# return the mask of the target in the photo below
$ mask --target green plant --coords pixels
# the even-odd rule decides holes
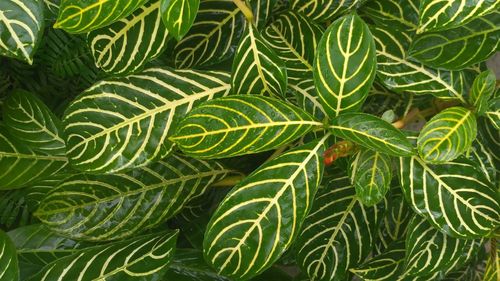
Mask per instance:
[[[495,75],[483,63],[500,48],[500,2],[493,0],[376,0],[326,1],[304,0],[1,0],[0,11],[0,197],[0,280],[165,280],[316,280],[489,280],[500,280],[498,236],[500,221],[500,98]]]

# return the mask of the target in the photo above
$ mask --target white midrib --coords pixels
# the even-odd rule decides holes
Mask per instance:
[[[33,62],[23,44],[12,27],[10,23],[10,19],[5,16],[3,11],[0,11],[0,22],[3,22],[9,31],[12,39],[14,40],[18,49],[20,49],[23,54],[23,55],[30,65],[33,63]]]

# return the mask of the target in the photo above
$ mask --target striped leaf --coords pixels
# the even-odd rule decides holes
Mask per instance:
[[[319,44],[314,64],[314,80],[322,105],[329,116],[337,116],[343,112],[356,111],[360,109],[363,103],[366,98],[374,80],[377,66],[375,51],[375,45],[368,27],[358,15],[354,14],[349,14],[333,22],[325,32]]]
[[[492,95],[494,94],[496,86],[496,78],[495,73],[491,70],[487,70],[478,75],[475,79],[472,86],[469,97],[468,101],[470,105],[474,106],[475,109],[478,115],[484,114],[488,109],[488,102]]]
[[[383,0],[373,0],[371,1],[367,1],[361,10],[365,15],[376,23],[376,25],[398,29],[410,32],[417,29],[419,18],[419,4],[420,0],[395,0],[391,1]]]
[[[448,0],[442,1],[426,0],[422,0],[420,4],[419,15],[419,26],[417,32],[421,33],[429,31],[448,29],[466,24],[476,18],[496,11],[500,6],[499,2],[495,0]]]
[[[31,149],[52,155],[64,155],[66,150],[64,140],[62,136],[62,126],[61,122],[39,98],[28,91],[18,90],[13,92],[5,102],[3,108],[3,118],[10,135],[17,139],[31,148]]]
[[[478,118],[478,134],[481,141],[485,150],[488,154],[492,156],[492,159],[496,169],[497,175],[500,175],[500,154],[497,152],[500,151],[500,130],[495,129],[493,125],[488,118]]]
[[[496,130],[500,130],[500,97],[497,97],[489,101],[489,104],[488,109],[485,113],[485,115],[490,121],[493,126]]]
[[[262,30],[267,24],[270,19],[273,15],[273,10],[279,0],[246,0],[251,9],[253,14],[253,21],[258,30]]]
[[[490,240],[492,241],[492,245],[496,245],[496,249],[497,250],[493,249],[494,253],[490,253],[490,257],[488,259],[485,269],[484,276],[482,280],[485,281],[498,281],[500,278],[500,245],[499,245],[497,240],[495,239]]]
[[[90,280],[128,281],[135,280],[160,280],[167,270],[170,262],[175,252],[175,246],[178,234],[178,231],[169,232],[138,237],[132,239],[84,249],[72,255],[59,259],[48,265],[41,271],[28,280],[31,281],[40,281],[59,280],[61,281]]]
[[[205,260],[221,274],[239,280],[246,280],[262,272],[273,264],[285,251],[291,244],[297,235],[306,215],[309,211],[315,194],[322,177],[323,163],[321,156],[325,148],[326,136],[320,140],[295,148],[266,163],[233,188],[218,208],[212,218],[205,233],[204,248]]]
[[[373,207],[366,207],[357,199],[354,187],[349,185],[349,177],[342,175],[337,175],[326,183],[324,188],[319,191],[310,214],[306,218],[302,231],[295,245],[298,264],[309,277],[311,281],[346,280],[349,275],[348,269],[359,265],[369,254],[375,242],[378,224],[383,214],[380,205]]]
[[[176,249],[176,252],[167,272],[162,280],[165,281],[228,281],[228,279],[219,275],[211,268],[207,265],[203,258],[203,254],[201,251],[192,249]]]
[[[174,136],[170,138],[185,154],[199,158],[225,158],[233,156],[256,153],[273,149],[283,146],[304,135],[316,126],[323,126],[320,122],[314,121],[312,117],[304,111],[294,106],[279,100],[261,96],[243,95],[236,95],[217,99],[204,103],[193,110],[180,122]]]
[[[486,177],[489,182],[494,183],[497,177],[497,172],[495,168],[495,158],[487,148],[483,140],[476,139],[473,143],[472,147],[469,152],[468,159],[476,163],[480,169]]]
[[[96,66],[106,72],[114,74],[121,74],[135,72],[140,69],[148,62],[160,55],[166,47],[169,32],[167,32],[161,20],[160,5],[160,1],[153,1],[146,4],[127,17],[123,18],[108,26],[90,32],[87,36],[87,41]]]
[[[58,18],[53,28],[62,28],[69,33],[85,33],[111,24],[116,21],[129,15],[144,4],[148,0],[90,0],[86,1],[76,0],[65,0],[60,3]]]
[[[187,33],[193,24],[197,14],[200,3],[200,0],[161,0],[161,16],[164,23],[167,28],[168,32],[175,37],[178,41],[182,39]]]
[[[320,0],[291,0],[291,9],[303,14],[310,19],[318,22],[322,22],[334,19],[341,15],[346,13],[351,10],[354,10],[364,2],[363,0],[344,0],[340,1]]]
[[[229,171],[216,162],[209,162],[172,155],[166,159],[145,167],[137,169],[125,174],[101,175],[76,175],[67,179],[44,198],[35,214],[39,219],[53,231],[73,239],[96,241],[105,241],[118,239],[131,236],[147,229],[153,228],[179,212],[190,199],[203,193],[209,185],[223,178]]]
[[[232,70],[232,86],[234,94],[249,94],[278,96],[284,96],[287,86],[287,73],[285,64],[267,44],[263,39],[259,32],[253,24],[249,24],[245,31],[244,35],[239,44],[233,61]]]
[[[7,234],[0,229],[0,280],[17,281],[19,280],[19,266],[15,246]]]
[[[402,280],[398,279],[404,267],[405,249],[405,243],[403,239],[390,244],[386,251],[370,259],[354,269],[349,270],[364,281],[387,281]]]
[[[376,151],[395,156],[407,156],[415,154],[413,146],[411,144],[403,133],[385,121],[373,115],[362,113],[345,113],[331,120],[329,129],[334,135],[356,143],[366,148]]]
[[[171,134],[171,130],[184,115],[200,103],[209,99],[227,95],[230,90],[229,75],[219,72],[213,72],[185,70],[172,70],[165,68],[152,68],[135,75],[130,75],[123,78],[115,78],[102,81],[96,84],[74,100],[67,109],[64,118],[67,149],[67,154],[74,168],[85,171],[109,173],[144,165],[148,163],[165,157],[170,151],[173,145],[167,138]]]
[[[43,0],[43,1],[45,5],[45,11],[44,15],[46,19],[48,19],[52,22],[54,22],[56,19],[59,12],[60,2],[62,0]]]
[[[14,140],[7,132],[6,127],[0,124],[0,189],[11,189],[20,188],[55,174],[66,166],[67,162],[67,158],[62,156],[54,156],[41,153],[35,152],[28,147]]]
[[[40,43],[44,28],[43,10],[44,10],[43,2],[38,0],[2,0],[0,3],[0,55],[11,57],[33,64],[33,57]]]
[[[499,225],[500,217],[499,195],[493,186],[486,179],[482,172],[471,162],[464,160],[458,160],[444,164],[431,165],[426,163],[418,157],[400,158],[400,180],[405,197],[416,213],[425,217],[431,224],[450,236],[460,238],[478,238],[488,235]]]
[[[290,84],[289,88],[294,94],[296,104],[301,108],[312,115],[317,120],[324,120],[327,115],[322,104],[320,103],[318,95],[315,86],[314,81],[312,77],[309,79],[305,79],[301,82],[296,85]]]
[[[475,76],[475,71],[467,69],[460,71],[450,71],[439,69],[433,69],[426,66],[409,58],[406,53],[411,43],[411,36],[407,33],[388,28],[374,27],[370,29],[375,40],[377,51],[377,75],[381,83],[390,89],[397,92],[405,92],[417,94],[431,94],[439,98],[448,99],[455,99],[465,103],[464,95],[468,90]]]
[[[429,163],[443,163],[454,160],[465,152],[469,150],[477,134],[477,123],[476,118],[473,112],[463,107],[452,107],[442,111],[429,120],[422,129],[418,137],[417,142],[418,150],[419,154],[423,160]]]
[[[245,17],[231,0],[201,0],[200,5],[196,19],[190,30],[184,37],[175,47],[175,63],[177,68],[189,68],[197,66],[207,66],[215,64],[228,59],[233,55],[243,33],[246,22]]]
[[[351,174],[351,183],[355,188],[357,196],[362,203],[367,206],[372,206],[383,200],[386,194],[389,190],[392,177],[391,164],[391,157],[382,153],[366,149],[361,149],[361,151],[356,154],[351,164],[350,170]]]
[[[454,70],[459,70],[486,60],[495,53],[499,46],[500,38],[500,10],[493,13],[476,19],[462,26],[457,27],[453,29],[422,34],[413,39],[409,52],[410,56],[429,66],[439,68]]]

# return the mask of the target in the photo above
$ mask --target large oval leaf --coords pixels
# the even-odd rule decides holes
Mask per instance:
[[[359,110],[367,96],[375,77],[377,62],[376,63],[375,46],[372,36],[368,27],[359,16],[355,14],[351,14],[335,20],[325,32],[319,44],[314,64],[314,80],[322,105],[329,116],[337,116],[343,112],[354,111]]]
[[[161,20],[160,7],[160,1],[153,1],[137,9],[133,14],[114,23],[109,26],[92,31],[87,36],[87,41],[96,65],[107,73],[120,74],[134,72],[140,69],[149,61],[160,55],[166,46],[168,34]]]
[[[326,136],[322,139],[293,149],[266,163],[236,186],[226,197],[213,216],[208,226],[205,235],[204,246],[205,260],[222,274],[240,280],[246,280],[262,272],[276,261],[293,242],[309,210],[317,188],[322,178],[323,162],[320,157],[325,148]]]
[[[173,144],[166,139],[171,134],[171,130],[184,115],[201,102],[209,99],[227,95],[230,90],[229,75],[219,72],[211,72],[184,70],[172,70],[165,68],[154,68],[143,71],[139,74],[125,77],[105,80],[96,84],[74,100],[66,111],[64,118],[67,148],[67,154],[74,168],[85,171],[100,172],[116,172],[122,170],[145,165],[150,162],[164,157],[170,152]]]
[[[35,0],[2,0],[0,3],[0,55],[16,58],[31,64],[33,63],[33,56],[39,45],[44,29],[44,23],[43,12],[44,8],[43,1]]]
[[[488,102],[494,93],[496,89],[496,78],[495,73],[491,70],[487,70],[478,75],[475,79],[472,86],[468,100],[470,105],[474,106],[475,110],[479,116],[488,111]]]
[[[287,144],[309,132],[315,126],[322,126],[322,123],[313,120],[311,116],[299,108],[279,100],[261,96],[238,95],[218,99],[204,103],[189,113],[180,123],[174,136],[171,138],[183,152],[191,156],[201,158],[224,158],[232,156],[255,153],[273,149]]]
[[[334,1],[326,0],[292,0],[290,5],[293,10],[300,12],[312,20],[316,21],[321,22],[333,19],[349,11],[358,7],[364,1],[360,0]]]
[[[331,120],[329,130],[335,135],[359,144],[360,145],[373,150],[396,156],[408,156],[414,154],[414,149],[403,133],[385,121],[372,115],[363,113],[345,113]]]
[[[209,185],[223,178],[229,171],[216,162],[210,162],[171,155],[167,159],[145,167],[134,170],[126,174],[100,175],[76,175],[64,181],[53,192],[49,193],[41,203],[35,214],[38,218],[52,230],[65,236],[75,239],[96,241],[101,240],[112,240],[131,236],[137,233],[156,226],[180,211],[186,202],[203,193]]]
[[[0,280],[17,281],[19,280],[19,267],[17,255],[15,246],[8,235],[0,229]]]
[[[407,31],[411,32],[417,30],[419,11],[419,4],[420,0],[394,0],[390,1],[384,0],[372,0],[366,2],[361,11],[365,13],[366,16],[374,21],[378,25]]]
[[[415,211],[428,219],[430,223],[448,235],[459,238],[478,238],[488,235],[499,226],[500,218],[499,194],[486,179],[482,172],[474,166],[472,162],[461,160],[444,164],[429,165],[416,156],[407,158],[400,158],[400,179],[403,191],[406,199]]]
[[[86,1],[76,0],[65,0],[60,3],[58,18],[53,28],[60,28],[70,33],[82,33],[89,32],[98,28],[106,26],[120,19],[129,15],[138,8],[142,6],[148,0],[90,0]]]
[[[181,40],[186,34],[192,26],[197,14],[200,3],[200,0],[161,0],[161,16],[164,23],[168,30],[177,40]]]

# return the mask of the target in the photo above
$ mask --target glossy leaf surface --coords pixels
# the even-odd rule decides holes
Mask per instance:
[[[354,269],[350,271],[363,280],[372,281],[376,280],[381,281],[385,281],[402,280],[399,279],[402,269],[404,269],[405,249],[405,243],[403,239],[392,243],[386,251],[370,259]]]
[[[303,14],[309,18],[313,20],[318,22],[322,22],[333,19],[349,11],[354,9],[360,5],[364,1],[356,0],[330,1],[326,0],[292,0],[290,4],[292,9]]]
[[[416,31],[419,19],[419,0],[395,0],[391,1],[381,0],[366,1],[366,3],[361,10],[378,25],[408,31]]]
[[[487,111],[489,106],[488,102],[492,95],[494,94],[496,86],[496,77],[494,71],[488,70],[483,72],[475,78],[473,85],[471,89],[468,101],[475,109],[478,115],[482,115]]]
[[[170,34],[176,38],[177,40],[181,40],[186,34],[192,26],[197,14],[200,3],[200,0],[161,0],[161,15],[162,19]]]
[[[19,281],[19,266],[15,246],[8,235],[0,229],[0,280]]]

